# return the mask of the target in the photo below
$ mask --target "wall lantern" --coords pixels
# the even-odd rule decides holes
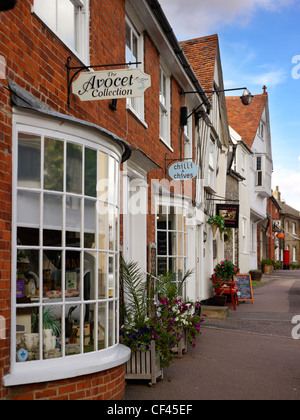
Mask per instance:
[[[241,88],[227,89],[218,90],[204,91],[201,93],[206,94],[210,94],[212,95],[208,98],[210,99],[216,93],[220,93],[224,92],[233,91],[244,90],[243,94],[240,98],[243,105],[247,106],[251,105],[252,101],[254,97],[246,87]],[[197,110],[201,108],[201,106],[206,102],[202,102],[190,115],[187,115],[187,109],[186,107],[182,107],[180,111],[180,126],[184,126],[187,125],[187,121]],[[199,94],[199,92],[195,91],[185,91],[179,90],[179,94],[181,95],[190,94]]]
[[[285,239],[286,235],[283,233],[278,233],[277,236],[278,239]]]
[[[251,104],[254,96],[250,93],[248,89],[244,89],[246,90],[244,91],[242,96],[240,98],[242,102],[243,105],[247,106]]]
[[[17,3],[17,0],[0,0],[0,11],[7,11],[13,8],[14,8]]]

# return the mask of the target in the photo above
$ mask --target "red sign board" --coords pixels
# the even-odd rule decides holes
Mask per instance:
[[[286,235],[283,233],[278,233],[277,236],[278,239],[285,239]]]

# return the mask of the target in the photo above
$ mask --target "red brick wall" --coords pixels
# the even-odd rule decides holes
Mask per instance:
[[[22,386],[12,387],[7,390],[5,398],[1,399],[12,400],[121,400],[124,398],[125,382],[125,367],[120,367],[109,370],[96,374],[60,381]]]

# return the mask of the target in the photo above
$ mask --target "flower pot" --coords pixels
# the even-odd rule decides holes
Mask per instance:
[[[159,357],[156,351],[155,342],[151,341],[150,349],[147,351],[138,351],[132,352],[130,360],[127,362],[126,367],[125,379],[128,380],[132,379],[137,380],[150,380],[149,386],[155,385],[159,378],[163,379],[163,370],[161,366],[161,362]]]

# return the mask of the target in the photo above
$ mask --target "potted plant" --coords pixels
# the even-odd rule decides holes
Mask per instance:
[[[151,285],[148,277],[147,281],[135,262],[129,264],[121,260],[121,285],[124,291],[124,303],[121,307],[124,323],[121,328],[120,335],[120,342],[132,350],[131,360],[126,365],[126,379],[151,379],[151,384],[156,383],[157,378],[163,376],[163,367],[169,366],[174,361],[176,349],[186,332],[187,338],[194,347],[195,343],[196,332],[199,332],[202,319],[199,313],[199,304],[185,303],[179,296],[182,292],[184,282],[191,272],[187,273],[180,282],[175,282],[174,274],[169,273],[156,279]]]
[[[216,216],[209,218],[208,223],[211,225],[213,233],[213,235],[214,237],[216,233],[219,228],[221,234],[223,233],[225,226],[225,220],[220,216],[216,215]]]
[[[254,281],[261,281],[262,277],[262,273],[263,274],[261,270],[252,270],[250,271],[249,272],[250,276],[251,274],[251,279]]]
[[[273,261],[269,259],[263,259],[261,263],[263,269],[263,273],[266,274],[270,274],[273,270]]]
[[[234,275],[238,272],[238,268],[234,265],[232,261],[225,259],[218,263],[215,268],[214,271],[216,278],[220,280],[219,284],[224,285],[225,283],[232,282],[233,276]],[[218,283],[215,284],[218,285]]]

